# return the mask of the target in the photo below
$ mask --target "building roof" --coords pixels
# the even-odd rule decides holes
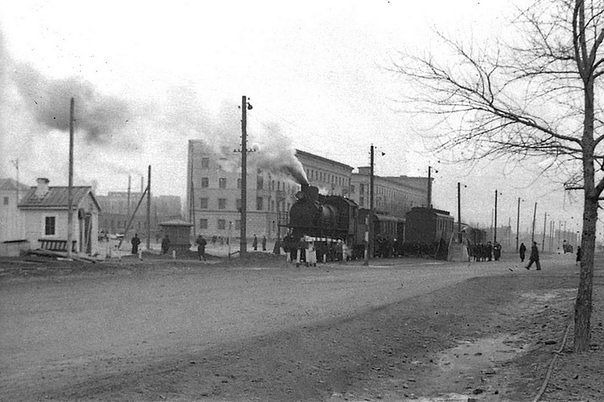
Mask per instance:
[[[18,205],[19,208],[32,209],[67,209],[68,205],[68,186],[57,186],[55,187],[49,187],[48,191],[41,199],[35,195],[37,187],[31,187]],[[89,194],[100,211],[100,207],[89,186],[72,186],[73,205],[76,206],[84,198]]]
[[[9,178],[0,178],[0,191],[8,191],[17,190],[17,188],[21,191],[26,191],[30,188],[27,185],[20,183],[13,179]]]
[[[353,167],[337,161],[320,156],[307,152],[297,149],[296,150],[296,156],[300,156],[307,157],[313,159],[322,161],[328,163],[330,163],[343,168],[351,171],[354,169]]]
[[[159,223],[160,226],[186,226],[190,227],[194,225],[190,223],[179,219],[174,219],[176,220],[172,220]]]

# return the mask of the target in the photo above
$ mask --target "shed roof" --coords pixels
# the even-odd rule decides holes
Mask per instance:
[[[186,226],[190,227],[194,225],[190,223],[179,219],[174,219],[176,220],[172,220],[159,223],[160,226]]]
[[[47,193],[42,197],[35,196],[37,187],[31,187],[18,205],[19,208],[30,209],[67,209],[68,205],[68,186],[56,186],[54,187],[50,187]],[[74,186],[72,189],[73,205],[76,206],[84,198],[89,194],[92,198],[98,209],[100,210],[100,207],[89,186]]]

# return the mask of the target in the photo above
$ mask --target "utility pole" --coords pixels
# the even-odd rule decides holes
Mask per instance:
[[[73,213],[72,209],[73,199],[73,179],[74,139],[74,129],[73,125],[74,119],[74,98],[72,97],[70,101],[70,109],[69,132],[69,161],[68,184],[68,198],[67,202],[68,206],[67,239],[67,254],[68,258],[72,258],[73,220]]]
[[[495,243],[497,240],[497,208],[498,192],[499,191],[495,190],[495,198],[494,217],[494,233],[493,242]]]
[[[427,198],[427,208],[431,208],[432,204],[432,192],[431,173],[431,166],[428,166],[428,179]]]
[[[150,250],[151,228],[150,220],[151,212],[151,165],[149,165],[148,168],[147,192],[147,214],[146,218],[147,222],[147,235],[146,246],[147,250]]]
[[[517,217],[516,234],[516,250],[518,253],[519,245],[519,228],[520,210],[520,205],[521,199],[522,198],[518,197]]]
[[[461,222],[461,205],[460,201],[461,197],[461,183],[459,182],[458,181],[457,185],[458,211],[458,237],[460,245],[462,243]]]
[[[370,256],[373,251],[373,226],[374,222],[373,218],[374,210],[374,147],[373,143],[370,147],[370,207],[367,222],[368,229],[367,244],[367,251],[365,257],[364,265],[368,265],[368,263]]]
[[[534,236],[535,228],[536,218],[537,202],[535,202],[534,208],[534,212],[532,224],[531,241],[531,247],[534,241]]]
[[[127,201],[127,215],[126,215],[129,219],[130,215],[130,211],[131,195],[131,177],[129,174],[128,178],[128,182]]]
[[[193,226],[193,238],[196,238],[196,227],[195,204],[195,196],[194,173],[194,144],[191,142],[189,142],[189,158],[190,162],[189,169],[190,169],[189,184],[190,189],[189,196],[189,221]]]
[[[545,251],[545,242],[546,230],[547,216],[547,212],[545,212],[544,215],[544,226],[542,240],[542,251]]]
[[[247,204],[247,152],[249,151],[247,148],[247,111],[252,109],[252,105],[248,102],[248,98],[244,95],[242,98],[241,108],[242,112],[241,128],[242,132],[241,139],[241,149],[235,152],[241,152],[241,216],[240,231],[240,256],[244,256],[247,252],[246,226]]]

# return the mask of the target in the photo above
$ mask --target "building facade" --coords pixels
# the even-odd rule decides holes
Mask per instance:
[[[12,179],[0,179],[0,243],[10,241],[23,240],[23,231],[20,213],[19,214],[18,203],[23,197],[29,189],[29,187]]]
[[[238,163],[239,154],[235,153],[227,161],[223,155],[215,154],[202,140],[190,140],[188,154],[188,171],[187,200],[186,205],[189,222],[194,223],[192,234],[208,237],[238,238],[240,233],[241,173]],[[254,234],[259,238],[266,235],[270,240],[283,235],[282,228],[288,221],[287,216],[296,194],[300,189],[300,185],[287,175],[275,174],[259,168],[253,157],[249,157],[247,167],[247,233],[251,240]],[[369,167],[360,167],[357,173],[353,173],[353,167],[339,162],[296,149],[296,157],[301,164],[310,185],[317,186],[321,194],[338,195],[352,199],[362,208],[369,208]],[[375,176],[375,208],[377,212],[404,218],[406,213],[414,206],[425,206],[427,201],[428,178],[408,176],[385,177]]]
[[[22,220],[24,238],[28,240],[32,248],[44,247],[44,242],[59,241],[66,241],[68,233],[68,186],[50,187],[48,179],[41,178],[37,180],[38,186],[30,188],[18,204]],[[98,235],[99,231],[98,220],[100,208],[90,186],[74,186],[72,190],[73,204],[73,213],[72,238],[75,244],[75,251],[79,253],[94,255],[99,252]]]
[[[388,176],[381,177],[374,174],[374,210],[379,213],[405,218],[406,213],[416,206],[421,207],[427,205],[428,189],[428,177]],[[358,172],[352,174],[350,188],[350,198],[356,202],[361,208],[370,208],[370,167],[359,167]]]

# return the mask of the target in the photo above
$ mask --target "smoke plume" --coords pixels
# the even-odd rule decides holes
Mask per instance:
[[[47,78],[28,64],[18,64],[14,72],[14,80],[24,101],[37,121],[48,128],[65,131],[69,129],[69,106],[71,97],[75,98],[75,116],[77,129],[86,132],[88,140],[94,143],[109,142],[113,133],[122,128],[129,118],[129,107],[127,103],[120,99],[98,93],[90,83],[76,78],[59,79],[55,80]]]
[[[305,185],[309,184],[305,172],[301,163],[295,155],[295,150],[291,144],[291,140],[282,133],[280,128],[277,124],[271,123],[265,125],[265,135],[260,140],[257,146],[257,151],[251,156],[257,163],[259,168],[266,170],[274,174],[287,176],[293,178],[298,184]]]

